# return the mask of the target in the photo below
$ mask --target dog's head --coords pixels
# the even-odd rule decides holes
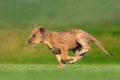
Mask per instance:
[[[45,29],[41,26],[35,26],[35,27],[32,31],[29,38],[28,42],[30,45],[34,45],[38,43],[43,41],[44,33],[45,33]]]

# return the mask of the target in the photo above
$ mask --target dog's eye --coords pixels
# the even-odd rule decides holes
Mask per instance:
[[[34,33],[32,37],[35,37]]]

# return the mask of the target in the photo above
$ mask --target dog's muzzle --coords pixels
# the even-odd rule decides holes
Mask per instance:
[[[32,45],[30,46],[35,46],[35,43],[33,43],[29,40],[28,39],[28,44]]]
[[[31,42],[32,41],[28,40],[28,43],[31,44]]]
[[[33,45],[35,43],[32,43],[32,42],[29,38],[28,43],[28,44]]]

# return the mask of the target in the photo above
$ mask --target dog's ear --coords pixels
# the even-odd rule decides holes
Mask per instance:
[[[41,27],[39,27],[39,30],[42,35],[45,31],[45,28]]]

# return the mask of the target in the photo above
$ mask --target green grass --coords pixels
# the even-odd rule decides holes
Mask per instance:
[[[89,79],[94,80],[119,80],[120,76],[119,77],[120,71],[120,65],[94,65],[86,64],[74,65],[76,64],[70,65],[66,65],[68,66],[64,69],[59,69],[56,65],[52,65],[36,64],[28,64],[30,65],[22,64],[1,64],[0,67],[0,80],[17,80],[15,79],[20,80],[91,80]]]
[[[42,24],[46,29],[56,31],[62,31],[75,28],[79,29],[83,29],[88,32],[95,36],[96,38],[102,42],[107,50],[115,55],[115,57],[114,58],[110,58],[108,57],[101,51],[95,45],[91,44],[92,48],[92,50],[87,54],[85,56],[79,63],[106,63],[104,64],[114,63],[118,64],[120,61],[120,52],[119,47],[120,49],[120,42],[119,44],[120,38],[119,39],[120,33],[120,19],[119,15],[120,9],[119,11],[120,4],[119,6],[120,1],[118,0],[0,0],[0,63],[50,63],[48,64],[56,63],[56,59],[55,58],[44,44],[39,44],[34,47],[29,46],[27,43],[28,38],[30,33],[33,28],[33,25],[38,24]],[[70,54],[72,54],[71,51]]]
[[[0,80],[119,80],[120,68],[120,48],[120,42],[119,44],[120,38],[120,0],[0,0]],[[67,64],[67,65],[66,69],[58,69],[57,66],[57,62],[54,56],[43,43],[39,44],[34,47],[29,46],[27,42],[29,35],[35,24],[42,25],[47,29],[49,30],[58,31],[62,31],[75,28],[80,29],[82,29],[90,33],[95,36],[98,40],[100,40],[107,50],[115,55],[113,58],[110,58],[103,53],[100,49],[93,44],[91,43],[92,50],[85,55],[83,59],[72,65]],[[73,53],[69,52],[69,56]]]
[[[50,51],[45,44],[41,43],[35,46],[36,47],[31,47],[27,42],[29,35],[31,31],[31,29],[1,29],[0,31],[1,33],[0,42],[0,63],[46,63],[56,63],[56,60],[54,56]],[[91,50],[91,51],[86,54],[84,58],[80,61],[78,62],[83,63],[103,63],[107,64],[112,63],[119,63],[120,59],[120,56],[119,51],[120,53],[119,47],[120,47],[119,43],[115,43],[120,41],[119,34],[120,34],[119,27],[118,30],[108,29],[110,30],[105,31],[101,29],[100,30],[96,29],[90,29],[90,28],[86,30],[90,33],[91,33],[98,39],[102,42],[107,50],[115,55],[115,57],[111,58],[105,55],[95,44],[91,44],[92,49]],[[70,54],[72,54],[71,51]],[[106,37],[107,35],[107,39]],[[49,62],[48,61],[49,59]]]
[[[100,25],[104,26],[107,25],[108,27],[112,25],[118,25],[120,20],[119,16],[120,10],[119,11],[120,4],[119,6],[120,1],[118,0],[50,0],[52,1],[46,0],[0,0],[0,28],[22,28],[24,29],[25,27],[30,28],[28,27],[33,27],[33,25],[38,24],[42,24],[46,26],[55,25],[63,25],[65,26],[71,24],[75,24],[89,26],[96,26]]]

